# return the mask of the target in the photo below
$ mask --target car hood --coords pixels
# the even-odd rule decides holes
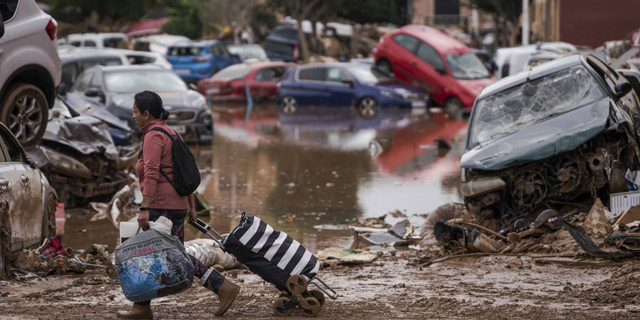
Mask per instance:
[[[509,135],[493,141],[483,146],[479,146],[466,152],[461,158],[461,168],[477,169],[493,171],[499,170],[546,158],[564,152],[573,150],[605,130],[609,116],[609,98],[603,98],[592,103],[546,120],[529,126]]]
[[[194,109],[200,107],[199,105],[194,107],[194,103],[198,98],[202,97],[200,94],[192,90],[187,91],[163,92],[156,92],[161,98],[166,109],[170,111],[167,106],[179,108],[187,108]],[[127,93],[125,94],[118,94],[114,95],[112,100],[114,104],[121,108],[125,108],[132,112],[132,105],[133,107],[135,93]],[[202,102],[204,105],[204,97]]]
[[[54,119],[48,122],[46,130],[42,139],[44,145],[59,144],[72,148],[85,155],[104,152],[107,159],[112,160],[118,160],[119,154],[109,133],[107,125],[100,120],[89,116],[79,116],[74,118],[64,119]]]
[[[130,126],[126,122],[115,116],[104,108],[102,105],[95,103],[86,101],[79,99],[74,95],[67,95],[64,100],[67,102],[67,105],[79,114],[93,117],[102,121],[106,123],[110,126],[121,130],[127,132],[131,131]]]

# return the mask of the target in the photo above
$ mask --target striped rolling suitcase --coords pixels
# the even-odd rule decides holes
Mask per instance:
[[[239,225],[225,238],[200,219],[189,223],[212,238],[217,241],[216,236],[222,240],[221,248],[234,256],[250,270],[272,284],[278,289],[288,294],[281,295],[274,303],[274,310],[277,315],[290,315],[296,305],[301,306],[305,315],[314,316],[318,314],[324,302],[324,293],[333,299],[337,299],[337,294],[320,279],[316,277],[320,267],[320,263],[314,255],[303,247],[299,242],[290,237],[284,232],[276,230],[257,217],[253,216],[247,216],[243,213]],[[321,290],[307,290],[307,284],[312,284]]]

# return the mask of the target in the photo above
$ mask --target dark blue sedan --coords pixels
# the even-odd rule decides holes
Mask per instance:
[[[361,116],[368,118],[376,116],[381,108],[394,107],[426,107],[428,100],[428,95],[423,89],[402,84],[378,72],[371,65],[352,63],[336,63],[332,64],[316,64],[302,66],[291,69],[285,74],[280,82],[276,100],[282,112],[287,114],[295,113],[298,108],[305,107],[354,107]]]

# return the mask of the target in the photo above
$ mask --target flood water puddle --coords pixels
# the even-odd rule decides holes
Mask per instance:
[[[443,113],[393,109],[381,112],[374,119],[364,119],[348,111],[334,110],[300,110],[294,115],[282,115],[272,107],[256,108],[248,117],[244,108],[235,107],[221,108],[214,108],[214,141],[212,145],[191,147],[200,167],[204,172],[200,190],[212,209],[212,216],[202,218],[222,233],[230,232],[237,224],[242,212],[258,216],[274,227],[288,233],[312,251],[334,246],[347,247],[352,243],[352,235],[347,231],[316,230],[315,225],[338,225],[352,223],[360,219],[379,216],[397,210],[406,215],[414,225],[420,226],[425,215],[444,203],[462,200],[459,192],[460,158],[463,153],[467,122],[447,119]],[[94,222],[72,218],[67,224],[66,233],[75,240],[64,239],[66,243],[81,244],[103,243],[116,246],[117,231],[110,223]],[[188,225],[184,228],[186,239],[205,236]],[[392,224],[403,218],[387,216],[387,222]],[[89,225],[100,224],[99,228]]]

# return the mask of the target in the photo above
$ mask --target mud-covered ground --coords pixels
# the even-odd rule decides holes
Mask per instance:
[[[562,258],[539,258],[504,256],[456,259],[425,266],[420,264],[415,252],[401,252],[396,256],[386,254],[372,264],[363,266],[338,266],[322,270],[319,275],[339,292],[340,297],[334,301],[328,299],[318,317],[326,319],[548,319],[640,319],[639,295],[640,264],[632,260],[620,263],[592,260],[579,261]],[[130,305],[121,292],[118,282],[98,271],[77,276],[52,276],[39,280],[0,282],[0,319],[116,319],[115,312]],[[240,295],[226,314],[227,318],[242,319],[273,318],[272,304],[278,294],[275,288],[247,270],[229,270],[224,273],[242,286]],[[152,304],[155,319],[211,319],[218,306],[217,298],[203,287],[195,286],[178,295],[157,299]],[[302,318],[300,311],[296,309],[291,318]]]

